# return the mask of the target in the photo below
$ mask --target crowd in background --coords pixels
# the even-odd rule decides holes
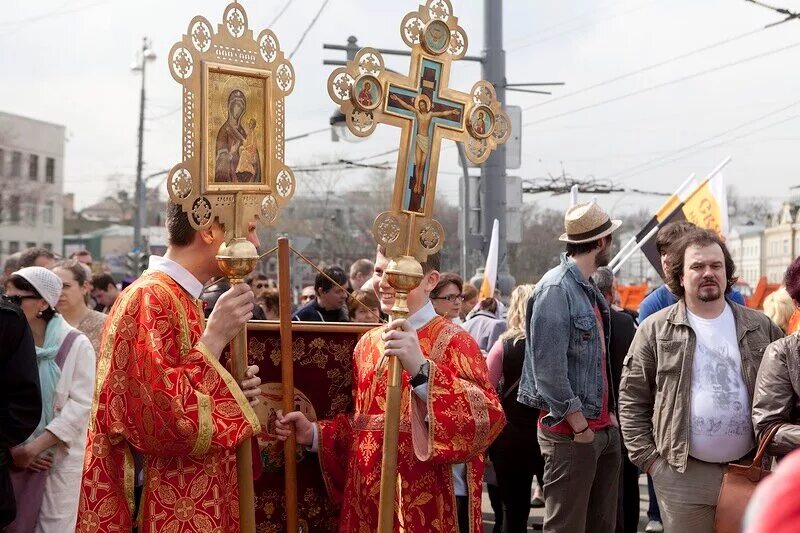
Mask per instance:
[[[646,531],[712,531],[719,491],[727,464],[751,460],[755,445],[773,423],[782,423],[768,451],[781,459],[800,446],[800,367],[798,335],[784,336],[800,299],[800,257],[788,268],[782,288],[765,298],[763,312],[748,309],[733,287],[736,269],[722,239],[685,221],[668,224],[657,233],[656,244],[667,283],[651,292],[636,311],[620,307],[613,271],[607,268],[615,223],[592,202],[567,213],[562,261],[535,284],[518,285],[507,299],[497,294],[481,297],[478,288],[455,273],[443,272],[429,296],[436,314],[466,329],[485,356],[489,377],[502,405],[508,423],[488,450],[485,480],[496,519],[494,532],[526,532],[531,507],[545,507],[545,531],[637,531],[640,519],[639,477],[647,473],[649,496]],[[17,496],[17,517],[4,531],[68,530],[75,520],[86,433],[94,384],[95,363],[107,314],[123,289],[109,274],[93,272],[91,254],[82,250],[63,260],[43,248],[22,251],[6,262],[2,285],[3,339],[37,354],[30,368],[15,368],[14,391],[4,390],[5,401],[28,405],[3,433],[0,484],[4,501],[12,485]],[[375,288],[374,263],[360,258],[347,271],[335,265],[321,269],[313,284],[293,291],[292,321],[386,323]],[[795,456],[782,463],[779,474],[759,488],[747,519],[747,531],[771,531],[770,495],[796,490],[800,462]],[[258,272],[245,280],[254,293],[253,319],[276,320],[281,316],[277,282]],[[205,286],[202,296],[207,316],[229,285],[225,279]],[[793,499],[778,513],[797,521],[799,507]],[[593,217],[606,222],[582,228]]]

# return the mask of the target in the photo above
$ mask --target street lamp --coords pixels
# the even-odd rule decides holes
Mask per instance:
[[[146,189],[142,178],[143,160],[143,144],[144,122],[145,98],[145,75],[147,62],[156,60],[156,53],[152,50],[150,40],[144,36],[142,43],[142,47],[134,63],[131,68],[132,71],[141,73],[140,114],[139,118],[137,172],[136,177],[136,208],[134,224],[134,248],[138,251],[142,251],[144,247],[144,243],[142,237],[142,228],[146,222],[146,211],[145,207],[146,199]]]

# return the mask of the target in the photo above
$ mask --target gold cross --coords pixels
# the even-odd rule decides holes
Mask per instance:
[[[213,507],[215,519],[220,519],[220,514],[221,504],[223,504],[225,500],[219,496],[219,489],[216,485],[212,488],[213,498],[203,502],[203,508],[207,509]]]
[[[441,248],[445,234],[440,224],[432,218],[436,182],[442,139],[465,143],[467,157],[476,165],[485,161],[497,145],[505,142],[511,134],[510,121],[490,84],[484,81],[477,82],[468,93],[449,88],[448,84],[452,62],[465,56],[467,48],[466,32],[459,26],[449,0],[429,0],[416,11],[408,13],[401,24],[401,37],[412,50],[408,76],[386,71],[380,51],[364,47],[348,64],[333,71],[328,80],[329,96],[339,104],[349,129],[355,136],[369,136],[380,122],[401,128],[401,138],[391,210],[379,215],[372,229],[376,240],[386,248],[387,256],[411,255],[421,262]]]
[[[87,475],[86,484],[90,489],[89,498],[93,503],[97,498],[97,490],[110,490],[110,483],[100,482],[99,478],[100,472],[96,467],[93,471],[93,476],[90,480]]]
[[[193,466],[188,467],[183,465],[183,457],[179,456],[175,459],[176,466],[174,470],[173,470],[164,475],[168,479],[172,477],[178,477],[178,485],[180,489],[184,489],[187,485],[185,476],[192,473],[196,472],[197,468]]]

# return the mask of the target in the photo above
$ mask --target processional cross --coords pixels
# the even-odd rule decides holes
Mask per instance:
[[[483,163],[495,148],[507,140],[511,132],[510,119],[497,100],[493,86],[485,81],[476,82],[468,94],[448,87],[450,68],[453,61],[463,58],[467,50],[467,34],[459,25],[449,0],[427,0],[425,5],[405,15],[400,28],[401,38],[411,49],[410,73],[405,76],[385,70],[382,55],[374,48],[362,48],[346,66],[335,69],[328,78],[328,92],[346,118],[347,126],[355,136],[369,136],[381,122],[402,128],[391,209],[377,216],[372,232],[390,262],[386,270],[387,280],[396,291],[396,299],[392,312],[393,318],[402,318],[408,315],[407,295],[422,279],[421,262],[440,250],[444,241],[444,232],[440,223],[432,218],[437,173],[442,139],[465,143],[467,157],[475,164]],[[389,359],[379,515],[379,532],[392,532],[396,489],[397,453],[402,367],[395,357]]]

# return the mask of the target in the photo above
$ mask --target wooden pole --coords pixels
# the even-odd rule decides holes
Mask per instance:
[[[251,439],[247,438],[236,448],[237,476],[239,491],[240,532],[245,533],[256,533],[255,518]],[[245,377],[247,366],[247,334],[246,327],[244,325],[231,342],[230,349],[233,374],[237,382],[241,382]],[[243,281],[237,280],[238,284]],[[235,280],[231,280],[232,285]]]
[[[281,368],[282,376],[282,409],[285,414],[294,410],[293,354],[292,345],[292,310],[290,268],[289,264],[290,256],[289,242],[287,238],[283,237],[278,239],[278,277],[280,321]],[[289,533],[298,533],[296,453],[296,439],[293,432],[284,443],[284,468],[285,490],[286,530]]]
[[[240,533],[256,533],[251,439],[244,439],[236,449],[237,477],[239,493],[239,503]],[[222,243],[217,256],[218,265],[233,286],[244,282],[244,278],[254,270],[259,258],[255,245],[243,237],[234,237],[230,243]],[[231,373],[238,384],[245,379],[248,365],[247,344],[247,328],[245,323],[230,342]],[[238,228],[241,202],[241,192],[237,192],[236,207],[234,214],[234,228]]]
[[[402,387],[402,365],[396,356],[390,356],[388,361],[386,403],[381,470],[378,533],[393,533],[397,479],[398,449],[400,418],[400,406]],[[389,263],[385,271],[388,283],[395,289],[395,302],[391,311],[392,320],[408,318],[409,312],[407,304],[408,293],[419,284],[423,276],[421,267],[415,258],[408,256],[400,256]]]

